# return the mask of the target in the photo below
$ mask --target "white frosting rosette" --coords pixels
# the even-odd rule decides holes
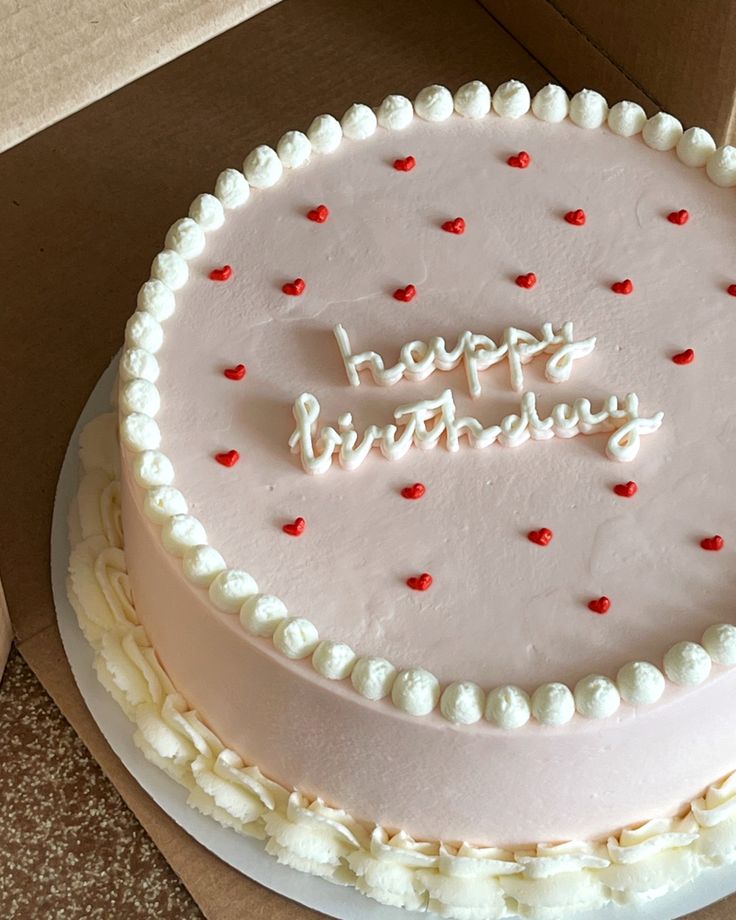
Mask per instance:
[[[490,917],[503,917],[506,913],[506,902],[500,878],[523,871],[510,852],[496,848],[476,848],[464,843],[458,848],[445,843],[440,846],[436,869],[418,869],[418,876],[429,894],[429,910],[442,916],[459,920],[486,920]]]
[[[736,862],[736,771],[721,782],[708,788],[704,796],[692,802],[692,813],[699,826],[699,837],[696,847],[698,853],[711,864],[717,865]]]
[[[369,851],[359,850],[348,855],[347,862],[356,877],[356,887],[365,894],[383,904],[413,910],[421,909],[424,905],[426,898],[424,885],[417,869],[435,869],[438,861],[438,845],[418,843],[402,831],[390,838],[384,828],[376,827],[371,835]]]
[[[265,817],[265,829],[268,839],[265,850],[277,858],[280,863],[310,874],[339,881],[341,877],[342,861],[361,849],[361,837],[367,844],[367,836],[360,826],[344,811],[330,808],[318,799],[309,805],[298,792],[293,792],[289,797],[285,815],[273,811]]]
[[[658,819],[648,822],[637,828],[622,831],[618,839],[610,838],[607,848],[612,865],[599,871],[601,880],[615,892],[619,901],[627,903],[643,903],[679,887],[694,876],[697,866],[697,859],[690,845],[695,841],[698,835],[696,822],[691,814],[682,819]]]

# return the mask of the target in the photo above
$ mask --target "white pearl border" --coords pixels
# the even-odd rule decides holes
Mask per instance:
[[[710,676],[711,664],[736,665],[736,625],[712,624],[703,636],[702,643],[678,642],[663,655],[663,673],[650,663],[630,662],[622,667],[616,680],[593,674],[578,680],[574,692],[563,683],[553,682],[538,686],[518,716],[493,715],[499,691],[508,691],[518,703],[528,698],[518,687],[497,687],[487,693],[472,682],[454,682],[442,690],[435,676],[419,667],[400,671],[383,658],[359,657],[344,643],[320,639],[316,627],[307,619],[289,616],[284,603],[272,595],[260,594],[253,578],[242,570],[228,568],[219,553],[208,545],[203,524],[186,513],[186,499],[172,487],[174,467],[160,448],[161,434],[154,419],[160,400],[156,384],[160,371],[155,355],[164,339],[161,323],[175,313],[174,293],[189,280],[188,260],[203,252],[207,234],[223,224],[226,211],[245,205],[253,188],[264,189],[277,183],[286,169],[303,167],[319,146],[302,133],[291,131],[282,136],[276,151],[261,144],[244,159],[244,173],[229,167],[218,176],[214,193],[196,196],[187,217],[175,222],[166,235],[165,248],[152,260],[151,277],[139,291],[137,309],[126,326],[126,347],[120,362],[121,387],[128,396],[120,401],[120,437],[124,445],[137,455],[134,466],[136,480],[147,491],[143,510],[160,529],[164,549],[182,559],[184,575],[195,586],[207,588],[213,605],[222,612],[239,615],[244,629],[252,636],[270,638],[277,650],[291,660],[309,657],[313,669],[327,680],[347,679],[366,700],[390,699],[397,708],[413,716],[429,715],[440,705],[441,716],[455,724],[473,724],[482,717],[507,731],[524,726],[530,715],[544,725],[563,725],[576,715],[596,719],[614,715],[623,700],[638,698],[631,675],[648,676],[648,687],[639,687],[640,697],[650,704],[661,696],[667,679],[680,686],[695,686]],[[625,125],[614,118],[604,97],[585,89],[568,101],[566,117],[584,130],[603,126],[624,136],[644,135],[644,142],[654,149],[673,151],[686,166],[703,167],[709,180],[722,187],[736,185],[736,166],[730,174],[728,164],[736,161],[736,148],[718,147],[702,128],[683,133],[681,123],[666,113],[626,120]],[[427,121],[440,122],[451,117],[523,117],[530,110],[539,120],[564,120],[547,112],[552,100],[559,111],[564,89],[546,87],[532,99],[525,84],[508,80],[491,95],[483,82],[473,81],[452,96],[444,86],[432,85],[418,92],[412,111]],[[344,136],[358,142],[371,136],[378,129],[391,130],[383,111],[405,97],[392,96],[375,111],[360,103],[349,107],[340,124],[330,116],[320,116],[320,124],[332,128],[331,139],[321,152],[325,155],[338,147]],[[699,151],[696,156],[683,138],[697,140]],[[176,496],[170,508],[160,498],[163,493]],[[393,130],[404,128],[409,120],[405,115]],[[472,92],[482,96],[474,110]],[[139,399],[129,398],[135,387],[138,383]],[[640,108],[625,102],[634,114]]]

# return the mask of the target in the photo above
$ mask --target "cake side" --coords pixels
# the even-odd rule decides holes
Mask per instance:
[[[392,835],[382,827],[354,820],[347,812],[270,781],[261,771],[223,744],[171,682],[139,621],[128,575],[122,528],[114,430],[116,418],[112,415],[91,422],[82,439],[83,474],[74,510],[76,522],[70,566],[69,595],[85,635],[95,649],[97,675],[135,725],[135,740],[145,756],[189,790],[189,804],[238,832],[266,839],[266,848],[284,864],[342,884],[350,884],[383,903],[414,909],[428,908],[446,916],[495,920],[519,911],[582,910],[610,903],[641,903],[683,885],[698,871],[736,859],[736,774],[712,786],[679,817],[654,820],[602,842],[543,844],[513,849],[417,841],[404,832]]]

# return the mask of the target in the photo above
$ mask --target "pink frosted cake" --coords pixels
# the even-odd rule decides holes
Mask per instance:
[[[562,915],[606,904],[648,900],[686,883],[705,867],[736,860],[736,599],[735,354],[729,338],[736,317],[736,151],[662,113],[650,118],[635,104],[547,86],[531,100],[526,86],[511,80],[492,93],[480,82],[386,98],[377,109],[354,104],[339,121],[327,114],[246,156],[242,171],[227,168],[167,234],[126,330],[115,414],[92,422],[82,439],[83,476],[74,526],[69,590],[85,633],[97,650],[98,675],[136,724],[136,741],[147,756],[189,788],[191,805],[241,833],[259,836],[279,862],[356,888],[378,901],[460,920]]]

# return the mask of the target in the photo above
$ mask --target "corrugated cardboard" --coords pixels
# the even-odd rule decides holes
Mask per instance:
[[[617,0],[608,3],[579,0],[481,0],[493,15],[535,57],[558,76],[559,81],[573,92],[587,86],[603,92],[612,102],[626,97],[643,105],[650,115],[660,109],[672,113],[686,126],[697,125],[709,130],[719,144],[736,142],[736,5],[730,0],[645,0]]]
[[[209,189],[225,164],[237,165],[257,142],[275,142],[286,128],[304,128],[315,114],[329,110],[339,115],[354,100],[377,104],[388,91],[411,93],[435,80],[454,87],[476,76],[494,85],[514,74],[536,88],[556,77],[525,52],[476,0],[375,0],[370,4],[336,0],[287,0],[16,146],[0,156],[0,225],[5,229],[0,261],[4,300],[0,315],[0,340],[5,344],[0,405],[4,444],[0,456],[0,565],[20,650],[211,920],[241,920],[246,917],[304,920],[318,915],[264,890],[214,858],[174,825],[143,793],[112,754],[84,706],[69,671],[57,631],[49,581],[49,533],[55,483],[68,439],[89,392],[120,345],[125,322],[134,308],[135,295],[171,221],[185,213],[195,193]],[[701,913],[703,920],[727,920],[736,910],[734,901]]]
[[[166,3],[141,0],[75,0],[66,4],[55,0],[25,0],[0,6],[0,152],[172,59],[273,4],[279,0],[181,0]]]

